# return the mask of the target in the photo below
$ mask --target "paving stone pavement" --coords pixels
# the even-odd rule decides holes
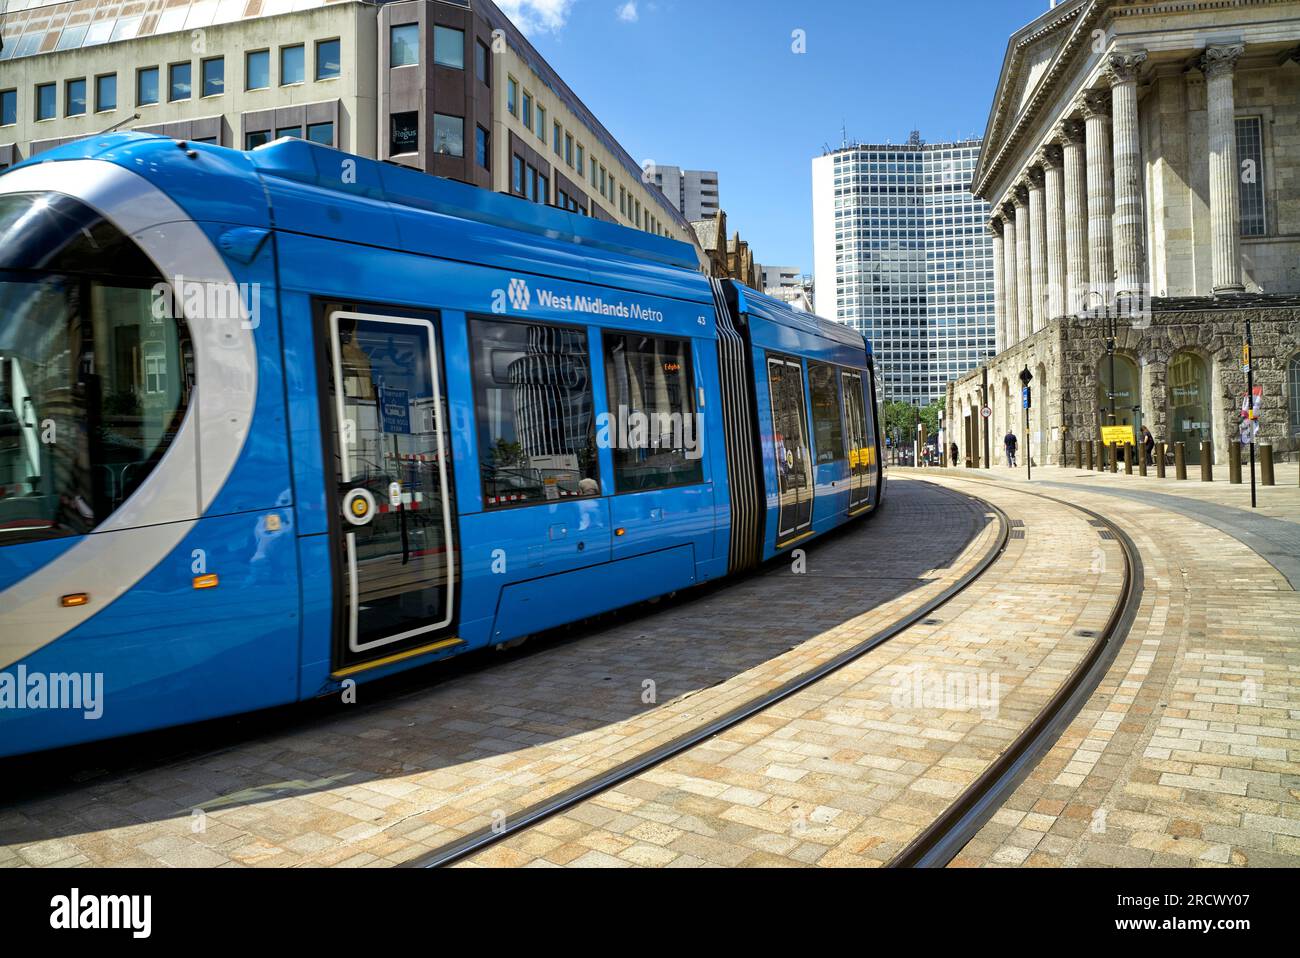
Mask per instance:
[[[960,866],[1295,866],[1300,864],[1300,598],[1286,578],[1245,542],[1197,519],[1208,508],[1241,509],[1242,489],[1225,484],[1165,483],[1161,496],[1184,496],[1169,509],[1113,492],[1148,488],[1138,477],[1107,477],[1093,489],[1050,468],[1035,475],[1071,485],[1070,498],[1121,522],[1141,549],[1147,577],[1144,599],[1131,636],[1097,690],[1051,750],[953,864]],[[1300,513],[1300,493],[1289,489],[1262,490],[1275,517],[1291,523]],[[935,481],[973,491],[979,483],[954,481],[950,472]],[[993,472],[993,480],[1008,486],[1024,484]]]
[[[817,684],[672,760],[476,855],[461,866],[878,866],[888,861],[959,795],[1042,709],[1089,648],[1113,610],[1124,578],[1119,544],[1102,539],[1085,515],[1068,507],[995,486],[978,491],[1023,524],[1024,537],[1011,540],[1006,554],[976,583],[935,614],[935,624],[914,627]]]
[[[782,564],[647,616],[625,616],[574,641],[545,646],[536,654],[508,657],[445,682],[371,700],[366,685],[358,689],[361,703],[248,740],[178,758],[140,756],[130,767],[82,773],[72,768],[38,781],[9,774],[0,810],[0,865],[387,866],[411,860],[669,740],[833,657],[941,592],[976,563],[994,541],[996,528],[983,507],[959,494],[926,484],[899,481],[880,516],[808,548],[805,576]],[[655,701],[644,702],[646,679],[655,682]]]

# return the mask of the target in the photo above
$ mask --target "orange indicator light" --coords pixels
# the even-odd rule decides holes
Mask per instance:
[[[193,584],[193,589],[208,589],[217,587],[219,583],[219,577],[215,574],[207,574],[194,577]]]
[[[79,607],[86,605],[89,601],[89,596],[85,593],[75,593],[62,596],[60,602],[61,606],[65,608]]]

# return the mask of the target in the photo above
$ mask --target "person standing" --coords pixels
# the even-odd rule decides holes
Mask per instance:
[[[1008,467],[1016,467],[1016,454],[1018,443],[1017,437],[1010,429],[1004,438],[1004,443]]]
[[[1154,458],[1153,453],[1155,445],[1155,441],[1152,434],[1146,426],[1141,426],[1141,444],[1144,452],[1144,456],[1147,466],[1154,466]]]
[[[958,452],[959,454],[958,446],[954,441],[950,446],[950,466],[956,468],[958,464]]]

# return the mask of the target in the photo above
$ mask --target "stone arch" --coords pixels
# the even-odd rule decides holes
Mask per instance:
[[[1046,366],[1040,361],[1034,371],[1031,417],[1031,430],[1034,436],[1033,451],[1036,465],[1047,465],[1052,461],[1051,450],[1051,438],[1049,420],[1049,394]]]
[[[1284,368],[1283,387],[1284,407],[1287,417],[1287,428],[1286,435],[1293,450],[1300,442],[1300,352],[1296,352],[1287,362]]]

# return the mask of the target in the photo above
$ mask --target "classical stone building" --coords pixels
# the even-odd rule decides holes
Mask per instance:
[[[1203,440],[1221,462],[1238,435],[1247,382],[1241,355],[1247,320],[1252,324],[1254,385],[1263,392],[1261,438],[1280,450],[1295,449],[1300,431],[1300,1],[1287,0],[1066,0],[1015,34],[1010,40],[971,189],[992,203],[997,356],[948,386],[947,440],[957,442],[965,461],[986,457],[979,410],[991,406],[988,449],[1001,462],[1003,434],[1013,430],[1038,464],[1073,460],[1074,439],[1097,439],[1102,424],[1146,425],[1159,440],[1185,443],[1189,462],[1197,462]],[[1034,376],[1029,428],[1025,429],[1018,375],[1027,367]]]
[[[716,214],[709,218],[691,223],[704,258],[704,267],[708,274],[717,278],[731,278],[757,289],[761,287],[761,268],[756,265],[752,252],[747,241],[742,240],[738,232],[728,238],[726,211],[719,210]]]

